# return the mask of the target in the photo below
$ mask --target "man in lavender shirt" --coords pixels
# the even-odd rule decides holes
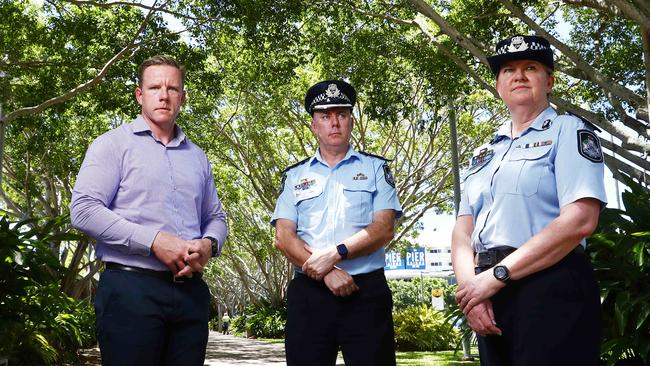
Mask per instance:
[[[226,218],[216,192],[210,163],[204,152],[187,138],[175,121],[186,96],[183,69],[175,60],[165,56],[155,56],[144,61],[138,69],[139,84],[134,94],[141,107],[141,113],[133,122],[124,124],[98,137],[88,149],[77,179],[70,208],[72,225],[95,239],[97,255],[105,264],[106,269],[101,275],[95,299],[96,325],[103,365],[203,365],[207,343],[210,294],[207,286],[201,278],[201,272],[209,259],[219,254],[227,234]]]

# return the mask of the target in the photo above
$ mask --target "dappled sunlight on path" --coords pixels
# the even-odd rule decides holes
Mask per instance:
[[[216,332],[210,332],[206,354],[205,365],[210,366],[243,365],[253,365],[276,366],[285,365],[284,343],[268,343],[261,341],[221,334]]]

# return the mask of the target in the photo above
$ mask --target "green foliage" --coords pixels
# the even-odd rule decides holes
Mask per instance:
[[[650,193],[629,178],[626,184],[632,189],[621,194],[626,210],[606,209],[601,214],[599,230],[588,241],[588,247],[601,289],[604,326],[604,342],[602,348],[602,359],[609,365],[645,365],[650,363],[650,290],[650,223]]]
[[[432,351],[447,350],[453,348],[460,340],[458,332],[445,321],[444,314],[426,305],[411,306],[395,313],[394,317],[396,344],[397,349],[401,351]]]
[[[393,304],[395,310],[398,311],[404,310],[410,307],[418,306],[423,303],[427,304],[431,304],[431,295],[433,290],[441,289],[445,290],[448,286],[447,283],[444,279],[432,277],[425,277],[423,282],[420,277],[415,277],[410,280],[389,280],[388,283],[392,292]]]
[[[237,333],[244,333],[248,336],[258,338],[283,338],[285,329],[286,317],[286,303],[279,308],[270,306],[269,304],[264,304],[260,305],[250,305],[245,309],[244,314],[233,319],[232,324],[233,331]]]
[[[3,215],[0,219],[0,273],[0,340],[0,355],[8,355],[10,364],[30,365],[35,364],[49,364],[71,358],[77,349],[94,343],[94,312],[91,305],[84,301],[78,302],[62,293],[60,289],[60,280],[57,275],[60,266],[57,259],[50,250],[48,243],[68,239],[72,237],[68,235],[50,235],[60,226],[69,219],[66,215],[50,221],[39,227],[35,219],[12,224]]]

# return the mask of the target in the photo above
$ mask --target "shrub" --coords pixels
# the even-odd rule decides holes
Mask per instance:
[[[623,193],[622,198],[626,210],[606,209],[602,212],[597,232],[588,239],[587,250],[591,257],[601,290],[604,341],[601,350],[601,359],[608,365],[650,365],[650,286],[650,213],[650,193],[629,178],[625,183],[632,189]]]
[[[286,317],[286,304],[279,308],[270,306],[269,304],[263,304],[261,305],[250,305],[244,310],[244,314],[238,317],[233,319],[232,324],[233,331],[237,333],[244,333],[248,336],[259,338],[283,338],[285,329]]]
[[[455,347],[459,340],[459,335],[457,331],[445,321],[444,314],[426,305],[418,305],[395,312],[394,317],[396,344],[397,349],[401,351],[434,351],[447,350]]]
[[[431,304],[431,296],[432,290],[441,289],[445,289],[449,287],[446,280],[439,278],[429,277],[425,277],[423,282],[420,277],[415,277],[410,280],[389,280],[388,283],[392,293],[394,310],[403,310],[409,307],[417,306],[423,303],[427,304]],[[447,301],[445,298],[445,302],[447,305]],[[422,297],[424,294],[424,300]],[[424,292],[422,291],[424,287]]]
[[[3,215],[0,219],[0,285],[0,340],[0,355],[9,356],[9,364],[30,365],[48,364],[73,358],[77,349],[94,344],[94,312],[89,302],[79,302],[63,294],[60,289],[60,281],[57,275],[61,267],[47,244],[58,240],[50,234],[68,218],[62,217],[51,221],[41,228],[36,225],[36,220],[11,223]]]

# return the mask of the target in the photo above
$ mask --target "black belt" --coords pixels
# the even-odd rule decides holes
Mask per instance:
[[[480,270],[479,272],[491,267],[492,267],[500,262],[509,255],[513,253],[517,249],[511,247],[505,246],[494,248],[483,252],[476,253],[475,256],[476,270]],[[584,249],[582,245],[576,246],[571,253],[582,254],[584,253]]]
[[[111,262],[106,262],[105,265],[106,269],[123,271],[143,274],[176,283],[183,283],[187,281],[195,279],[199,279],[202,277],[202,273],[198,272],[193,272],[191,278],[187,277],[175,277],[171,271],[160,271],[138,267],[129,266],[117,263]]]

